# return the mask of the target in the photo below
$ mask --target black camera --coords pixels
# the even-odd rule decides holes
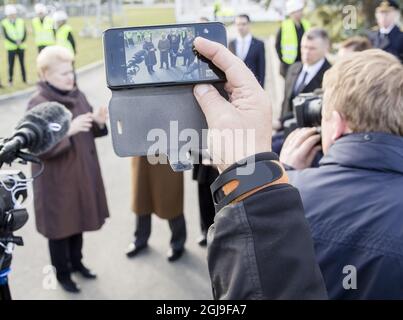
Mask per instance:
[[[284,128],[286,137],[293,131],[298,128],[313,127],[320,127],[322,118],[323,94],[323,90],[317,90],[312,93],[305,93],[299,95],[293,99],[293,113],[294,117],[284,122]]]

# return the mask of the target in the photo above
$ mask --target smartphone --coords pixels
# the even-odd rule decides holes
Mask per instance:
[[[153,86],[166,86],[205,83],[225,82],[225,74],[208,60],[197,53],[194,48],[193,42],[197,35],[227,46],[227,39],[225,26],[218,22],[210,22],[206,23],[180,24],[122,28],[114,28],[106,30],[103,35],[104,53],[108,88],[117,89]]]

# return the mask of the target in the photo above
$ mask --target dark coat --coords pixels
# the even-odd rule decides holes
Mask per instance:
[[[155,51],[156,50],[153,43],[151,42],[146,42],[143,44],[143,48],[146,52],[145,59],[145,64],[148,66],[153,66],[157,64],[157,60],[156,56]]]
[[[292,100],[295,98],[294,93],[294,88],[300,73],[302,72],[303,66],[302,62],[297,62],[291,66],[288,70],[287,75],[285,81],[285,91],[283,103],[281,116],[284,117],[293,111],[292,104]],[[307,84],[301,93],[309,93],[313,92],[317,89],[322,88],[323,79],[325,72],[331,68],[331,65],[328,60],[325,60],[325,63],[309,84]]]
[[[319,168],[288,172],[291,183],[300,190],[306,214],[314,240],[317,259],[325,280],[330,299],[403,299],[403,137],[379,133],[369,134],[351,134],[340,139],[330,148],[329,153],[321,160]],[[343,280],[347,275],[343,273],[343,268],[350,265],[355,266],[357,273],[357,290],[344,290]]]
[[[180,39],[178,35],[168,35],[168,38],[170,42],[170,51],[173,53],[177,53],[179,49],[180,43]]]
[[[86,133],[80,133],[71,137],[65,137],[62,141],[49,151],[39,156],[45,165],[44,173],[34,181],[34,201],[36,221],[36,225],[39,232],[49,239],[62,239],[86,231],[92,231],[100,229],[109,215],[106,197],[94,139],[96,137],[106,135],[107,129],[101,130],[94,122],[93,131]],[[39,83],[38,92],[29,100],[28,109],[46,101],[56,101],[62,104],[71,111],[74,117],[93,111],[85,96],[80,90],[76,89],[65,95],[55,91],[45,83]],[[39,166],[34,164],[32,170],[34,174],[39,171]]]
[[[139,215],[148,215],[154,213],[161,218],[169,220],[173,219],[183,214],[183,173],[177,173],[172,170],[169,164],[159,164],[153,165],[149,163],[147,157],[137,157],[132,159],[132,171],[133,197],[132,208],[133,212]]]
[[[266,67],[265,46],[263,41],[253,37],[248,53],[244,61],[247,66],[251,70],[262,87],[265,85]],[[236,54],[236,40],[230,41],[229,47],[230,51]]]
[[[403,33],[396,25],[389,34],[384,38],[381,37],[381,33],[378,31],[376,31],[369,33],[369,38],[375,48],[379,48],[394,55],[399,58],[403,64]]]
[[[215,299],[241,300],[248,299],[254,300],[261,299],[326,299],[327,295],[323,279],[315,258],[313,244],[308,224],[304,216],[304,211],[298,191],[287,183],[267,188],[234,205],[229,205],[216,214],[214,225],[210,228],[208,236],[208,265]]]

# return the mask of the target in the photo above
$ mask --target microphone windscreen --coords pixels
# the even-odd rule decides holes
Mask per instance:
[[[18,123],[17,130],[24,123],[30,122],[40,128],[42,132],[41,140],[34,143],[27,149],[32,153],[36,155],[42,154],[50,149],[64,138],[68,132],[72,118],[71,112],[63,105],[57,102],[44,102],[34,107],[27,112],[22,120]]]

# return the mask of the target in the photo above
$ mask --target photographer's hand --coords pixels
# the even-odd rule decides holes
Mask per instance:
[[[197,51],[211,61],[226,74],[227,82],[225,88],[230,97],[230,101],[225,100],[212,85],[204,84],[195,86],[194,93],[206,117],[209,128],[209,149],[214,163],[222,171],[234,163],[254,154],[271,151],[272,119],[272,111],[268,96],[244,62],[233,54],[221,44],[199,37],[193,42]],[[246,143],[247,129],[254,131],[254,148]],[[225,143],[215,143],[223,138],[231,136],[231,131],[233,139],[225,139]],[[241,138],[237,135],[241,133]],[[235,135],[234,130],[238,131]]]
[[[280,156],[280,161],[284,164],[289,166],[297,170],[305,169],[310,167],[316,155],[321,149],[320,143],[321,137],[317,132],[317,128],[302,128],[294,131],[289,135],[284,144]]]

